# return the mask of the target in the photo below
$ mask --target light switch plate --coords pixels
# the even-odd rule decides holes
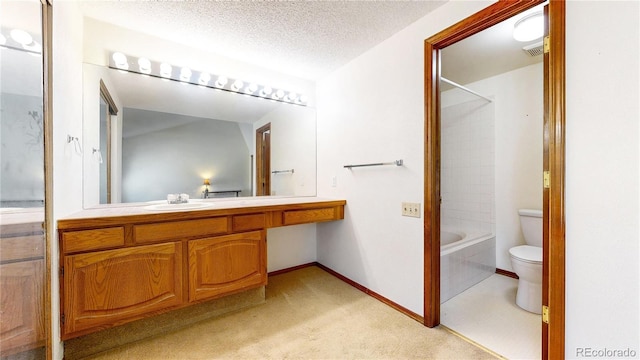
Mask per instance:
[[[414,217],[419,218],[421,217],[420,203],[403,202],[402,205],[402,216]]]

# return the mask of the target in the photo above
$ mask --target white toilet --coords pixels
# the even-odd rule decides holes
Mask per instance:
[[[542,300],[542,210],[521,209],[519,212],[521,228],[527,245],[523,245],[514,247],[509,250],[512,266],[519,279],[516,300],[516,304],[520,307],[532,313],[541,314]]]

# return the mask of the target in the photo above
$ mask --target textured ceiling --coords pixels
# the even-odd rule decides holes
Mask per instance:
[[[336,69],[420,18],[446,1],[160,1],[139,1],[83,1],[80,6],[85,15],[109,23],[227,56],[236,59],[307,79],[316,79]]]

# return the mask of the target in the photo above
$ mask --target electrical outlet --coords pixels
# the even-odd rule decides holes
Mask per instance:
[[[420,203],[416,203],[404,202],[402,204],[402,216],[414,217],[419,218],[421,217]]]

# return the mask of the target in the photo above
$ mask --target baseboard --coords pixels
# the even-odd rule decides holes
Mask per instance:
[[[515,273],[514,272],[502,269],[496,268],[496,269],[495,273],[501,275],[509,277],[516,279],[519,279],[518,275]]]
[[[424,317],[421,316],[402,306],[379,294],[367,288],[329,268],[321,264],[316,262],[315,265],[316,266],[341,280],[359,290],[372,297],[393,308],[398,311],[423,324],[424,324]]]
[[[268,273],[268,277],[275,276],[279,275],[298,270],[308,267],[314,266],[318,266],[318,262],[311,262],[309,263],[303,264],[287,268],[274,271]]]

